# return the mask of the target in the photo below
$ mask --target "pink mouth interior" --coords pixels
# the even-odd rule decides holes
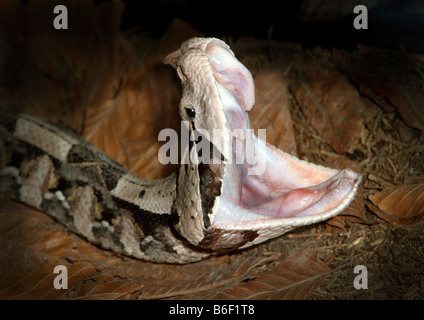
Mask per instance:
[[[242,195],[240,201],[240,206],[260,214],[264,214],[277,217],[299,217],[319,214],[323,212],[327,212],[340,205],[353,189],[358,176],[357,174],[350,170],[345,170],[339,171],[319,166],[315,166],[284,154],[274,154],[275,161],[281,161],[276,164],[271,162],[267,162],[267,170],[264,175],[254,176],[244,176],[242,182]],[[269,174],[273,172],[272,176]]]
[[[259,174],[248,174],[248,169],[254,169],[253,165],[247,164],[227,165],[224,183],[224,188],[219,211],[215,221],[224,222],[226,218],[234,222],[241,222],[251,219],[257,219],[257,215],[270,218],[288,218],[320,215],[335,209],[342,205],[351,195],[357,185],[359,175],[348,169],[340,171],[329,168],[308,163],[291,156],[259,139],[253,135],[253,139],[249,147],[246,143],[245,148],[236,148],[233,143],[233,155],[245,152],[246,148],[262,146],[263,151],[258,157],[265,162],[265,170]],[[227,120],[227,127],[229,131],[236,129],[248,129],[249,123],[246,111],[250,110],[254,102],[254,87],[253,80],[248,70],[225,48],[218,46],[211,46],[207,51],[220,94]]]

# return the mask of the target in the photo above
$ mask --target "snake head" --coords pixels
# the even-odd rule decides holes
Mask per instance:
[[[164,62],[175,68],[182,84],[183,93],[180,105],[180,112],[184,125],[190,133],[188,145],[188,161],[180,166],[177,184],[177,195],[174,208],[177,217],[174,228],[193,245],[206,250],[221,252],[247,247],[281,235],[286,232],[298,227],[315,223],[334,217],[345,209],[354,197],[361,180],[360,175],[349,169],[337,170],[313,164],[296,158],[268,144],[263,137],[257,137],[250,128],[248,112],[254,104],[254,82],[250,73],[236,58],[227,44],[215,38],[194,38],[184,42],[179,49],[165,58]]]

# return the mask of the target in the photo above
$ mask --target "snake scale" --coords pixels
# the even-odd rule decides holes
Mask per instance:
[[[250,133],[243,137],[230,135],[236,129],[249,129],[248,112],[254,103],[254,84],[251,74],[236,58],[227,44],[215,38],[194,38],[184,42],[179,49],[165,58],[164,62],[175,68],[181,81],[183,92],[179,107],[181,116],[190,133],[200,129],[212,135],[203,137],[214,150],[213,155],[208,155],[207,161],[198,161],[192,158],[186,163],[181,163],[177,172],[161,180],[145,180],[134,175],[72,131],[63,126],[35,116],[6,109],[0,109],[0,191],[13,199],[47,213],[70,230],[100,247],[143,260],[161,263],[190,263],[204,259],[211,255],[222,254],[254,245],[278,236],[297,227],[322,221],[340,213],[351,201],[361,180],[359,175],[348,169],[340,171],[308,163],[286,154]],[[259,172],[255,164],[230,162],[234,156],[246,153],[249,147],[262,147],[262,152],[256,159],[265,161],[265,169]],[[199,141],[189,141],[190,154],[199,155]],[[212,133],[215,129],[221,131],[220,142]]]

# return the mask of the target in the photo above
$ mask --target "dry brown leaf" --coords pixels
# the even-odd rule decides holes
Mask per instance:
[[[397,224],[403,224],[408,225],[417,223],[421,219],[424,214],[424,184],[413,184],[415,185],[398,186],[385,189],[380,192],[369,196],[369,198],[375,206],[377,206],[379,210],[370,206],[370,209],[374,211],[378,216],[387,221]]]
[[[338,153],[342,154],[346,152],[353,153],[358,142],[361,128],[361,112],[365,108],[356,89],[350,82],[346,76],[338,71],[330,65],[328,60],[325,55],[316,50],[309,54],[314,56],[314,59],[309,59],[307,52],[298,65],[297,74],[290,84],[290,88],[300,106],[306,116],[323,139]]]
[[[75,250],[79,244],[84,246],[84,241],[77,237],[68,235],[63,228],[52,219],[36,210],[14,203],[10,202],[1,206],[0,215],[4,228],[0,233],[0,291],[0,299],[90,299],[115,299],[123,297],[142,287],[142,283],[132,278],[120,278],[108,271],[101,272],[102,265],[105,261],[117,263],[115,259],[107,259],[107,253],[97,263],[81,262],[76,260],[72,261],[67,258],[67,254]],[[58,290],[53,287],[54,278],[58,275],[52,272],[57,265],[67,266],[69,290]],[[101,250],[92,246],[92,253]]]
[[[273,270],[262,275],[256,279],[244,282],[226,291],[215,296],[214,299],[266,299],[279,300],[283,299],[287,300],[302,299],[306,299],[313,293],[323,280],[323,276],[331,269],[325,263],[309,255],[297,252],[293,252],[285,259],[280,262]]]
[[[417,129],[424,130],[424,87],[422,83],[423,80],[417,70],[424,69],[424,64],[418,60],[417,61],[405,54],[385,49],[372,48],[361,46],[359,52],[351,53],[345,53],[334,49],[333,55],[333,59],[338,66],[344,71],[349,74],[353,81],[357,83],[361,92],[372,99],[387,112],[393,111],[393,107],[408,125]]]
[[[249,113],[251,121],[251,125],[253,129],[266,129],[266,141],[292,155],[297,156],[296,143],[294,135],[294,130],[290,112],[288,105],[288,95],[287,84],[284,79],[276,69],[271,66],[268,66],[257,73],[254,78],[255,85],[256,101],[254,106]]]
[[[0,229],[0,299],[154,299],[207,299],[257,274],[257,268],[275,260],[275,256],[248,257],[241,255],[227,255],[208,259],[197,263],[186,265],[177,265],[155,264],[125,257],[99,248],[72,234],[68,234],[65,229],[48,216],[38,211],[13,202],[9,202],[0,206],[0,218],[2,222]],[[56,276],[53,272],[55,265],[65,265],[68,270],[68,290],[58,290],[53,287],[53,281]]]
[[[181,93],[180,85],[174,71],[171,67],[162,65],[163,58],[172,51],[178,48],[182,41],[201,34],[181,20],[176,19],[171,24],[161,40],[152,47],[143,64],[138,67],[138,61],[133,60],[132,73],[128,74],[125,83],[113,99],[106,100],[89,108],[86,114],[86,126],[83,134],[86,139],[98,147],[110,157],[136,174],[148,179],[161,178],[170,174],[176,168],[163,166],[158,160],[157,153],[163,142],[158,141],[158,135],[161,129],[170,128],[179,131],[180,126],[178,110],[178,106]]]
[[[9,83],[9,86],[3,86],[1,94],[4,105],[19,110],[44,116],[55,121],[63,123],[77,131],[82,132],[84,111],[89,106],[112,96],[128,69],[129,48],[120,31],[120,26],[125,4],[119,1],[107,2],[95,5],[90,1],[61,1],[60,4],[67,6],[69,15],[78,17],[78,22],[66,31],[66,36],[52,27],[52,8],[59,3],[54,0],[47,1],[31,1],[21,6],[9,6],[0,26],[1,41],[0,47],[4,46],[1,56],[0,80],[4,83]]]
[[[374,219],[366,214],[364,198],[363,200],[362,195],[362,188],[360,188],[356,197],[350,204],[341,214],[326,221],[327,229],[331,229],[331,226],[336,227],[342,230],[344,230],[347,221],[355,223],[375,224]]]
[[[240,255],[223,256],[210,259],[193,264],[187,265],[168,267],[159,266],[163,274],[163,277],[157,277],[155,282],[144,288],[138,298],[141,299],[161,299],[165,298],[178,299],[208,299],[246,279],[251,278],[254,273],[256,268],[268,262],[273,261],[276,257],[247,257]]]

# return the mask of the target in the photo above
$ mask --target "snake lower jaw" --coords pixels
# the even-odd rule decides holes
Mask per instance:
[[[246,246],[259,243],[278,236],[295,228],[323,221],[335,216],[342,212],[350,203],[354,197],[361,180],[361,176],[350,169],[338,170],[306,162],[290,155],[270,145],[255,137],[257,145],[261,143],[266,152],[262,155],[266,161],[264,172],[256,175],[245,174],[239,182],[240,188],[240,197],[234,196],[234,192],[230,194],[223,193],[219,203],[219,209],[214,219],[212,226],[220,230],[254,230],[258,232],[258,237]],[[224,181],[224,192],[226,182],[235,185],[234,181],[228,181],[235,175],[227,175]]]

